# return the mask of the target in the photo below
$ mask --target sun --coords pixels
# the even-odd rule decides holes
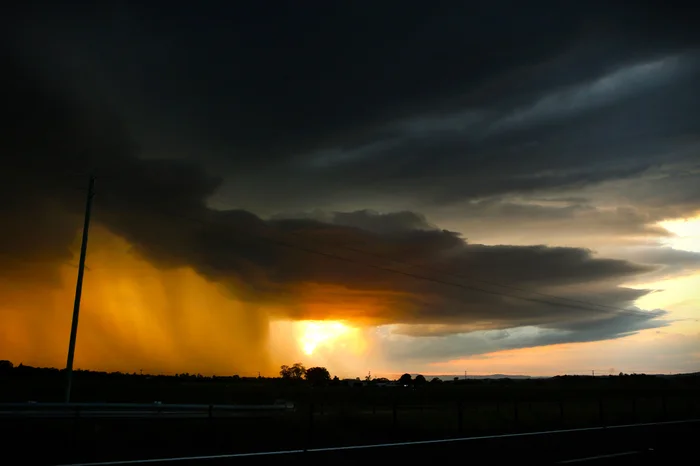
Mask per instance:
[[[310,356],[321,347],[332,349],[337,345],[346,346],[347,340],[354,340],[356,337],[357,330],[348,326],[341,322],[327,321],[303,321],[297,323],[297,340],[303,353]]]

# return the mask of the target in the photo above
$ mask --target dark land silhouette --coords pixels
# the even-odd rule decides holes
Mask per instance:
[[[0,363],[0,402],[5,403],[0,420],[3,438],[19,444],[38,439],[45,448],[25,452],[36,462],[46,464],[274,450],[472,436],[679,420],[700,417],[700,374],[667,375],[621,374],[613,376],[566,376],[526,379],[441,379],[405,374],[396,381],[368,377],[343,381],[322,367],[305,369],[301,363],[281,367],[279,377],[204,376],[196,374],[158,375],[74,371],[73,401],[77,403],[142,403],[158,407],[146,415],[118,418],[89,414],[90,406],[75,405],[65,417],[55,418],[41,412],[27,415],[27,407],[41,407],[43,402],[62,402],[64,371],[4,363]],[[189,418],[167,415],[169,404],[211,404],[211,409],[198,417]],[[284,405],[287,409],[233,416],[223,410],[222,405],[275,405]]]
[[[354,403],[391,403],[395,402],[417,404],[434,401],[461,401],[531,399],[556,401],[569,397],[638,397],[671,395],[690,396],[700,388],[700,373],[668,375],[624,374],[597,376],[558,376],[546,378],[497,378],[471,378],[455,377],[450,380],[406,373],[394,381],[385,378],[359,377],[352,379],[339,379],[323,367],[306,368],[301,362],[280,367],[280,377],[210,376],[186,373],[172,375],[75,370],[73,401],[78,402],[178,403],[231,404],[271,403],[280,398],[301,403],[330,403],[350,400]],[[62,402],[62,387],[65,382],[65,371],[54,368],[34,367],[2,360],[0,364],[0,402]]]

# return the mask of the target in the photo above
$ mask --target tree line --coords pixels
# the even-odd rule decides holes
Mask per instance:
[[[384,378],[373,378],[368,374],[363,380],[358,377],[350,380],[356,385],[371,385],[394,384],[401,386],[419,387],[425,385],[457,384],[462,385],[494,384],[559,385],[568,386],[577,385],[584,386],[605,383],[626,386],[665,386],[671,383],[675,385],[700,386],[700,373],[671,375],[626,374],[599,376],[557,376],[550,378],[538,378],[518,380],[505,377],[496,379],[463,379],[458,377],[445,381],[436,377],[428,381],[425,376],[419,374],[414,377],[410,373],[406,373],[394,381]],[[131,373],[76,370],[75,372],[80,378],[101,379],[120,379],[125,378],[137,380],[146,379],[154,379],[171,381],[204,382],[209,381],[230,382],[264,380],[280,380],[289,383],[305,383],[313,386],[338,385],[342,383],[337,376],[332,377],[328,369],[324,367],[314,367],[306,368],[303,363],[298,362],[291,365],[281,365],[278,377],[242,377],[237,375],[227,376],[207,376],[189,373],[166,375],[156,375],[144,373]],[[0,377],[14,378],[56,376],[62,373],[64,369],[34,367],[22,364],[15,366],[10,360],[0,360]]]
[[[304,380],[313,385],[326,385],[332,382],[339,382],[339,378],[336,376],[332,378],[327,368],[323,367],[316,367],[306,368],[302,363],[298,362],[291,365],[282,365],[279,372],[281,379],[289,381],[300,381]],[[409,386],[420,386],[428,383],[427,379],[419,373],[414,379],[409,373],[405,373],[396,381],[398,385]],[[373,378],[368,374],[363,381],[368,382],[387,383],[391,380],[384,378]],[[431,384],[442,383],[441,379],[435,377],[430,382]],[[362,382],[358,376],[357,382]]]

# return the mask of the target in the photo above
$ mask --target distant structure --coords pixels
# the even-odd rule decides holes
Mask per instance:
[[[358,378],[352,379],[348,378],[341,380],[341,384],[347,385],[351,387],[363,387],[368,385],[367,381],[360,380],[359,377]]]

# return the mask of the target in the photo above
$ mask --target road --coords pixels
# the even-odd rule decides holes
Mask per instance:
[[[120,463],[135,466],[139,464],[159,465],[176,464],[180,466],[218,466],[267,465],[271,463],[340,465],[375,464],[412,464],[449,463],[481,465],[510,464],[546,464],[625,465],[683,463],[696,455],[697,448],[695,444],[700,433],[700,421],[677,423],[659,423],[645,425],[587,429],[574,429],[567,431],[493,436],[456,440],[374,446],[317,449],[276,454],[252,455],[223,455],[216,457],[204,457],[156,462],[152,461]],[[115,462],[109,465],[116,466],[120,464]]]

